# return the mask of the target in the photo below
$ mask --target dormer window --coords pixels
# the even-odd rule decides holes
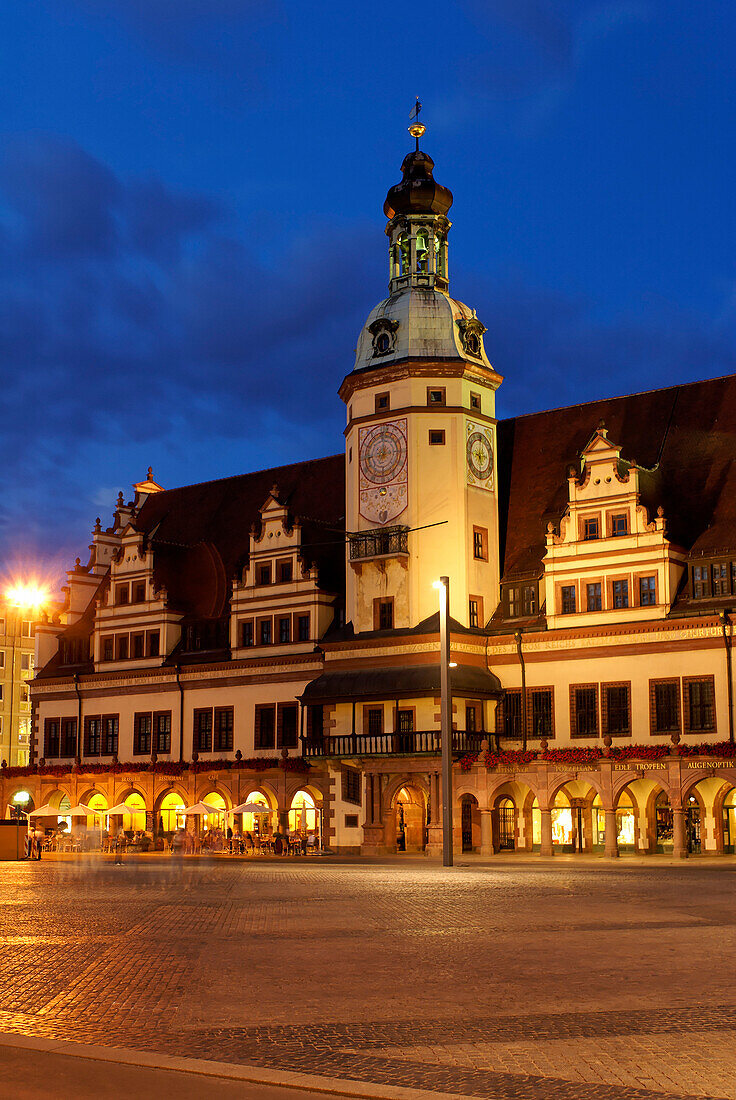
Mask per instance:
[[[265,565],[259,565],[256,573],[257,585],[269,585],[271,582],[271,567],[270,563]]]
[[[378,357],[389,354],[395,348],[395,337],[396,331],[399,326],[399,321],[384,318],[378,318],[367,327],[372,336],[373,356]]]
[[[600,536],[600,524],[598,516],[594,517],[585,518],[584,525],[584,540],[588,541],[598,539]]]
[[[717,563],[712,566],[712,592],[713,596],[724,596],[729,595],[729,575],[728,563]]]
[[[129,604],[129,584],[120,584],[116,586],[115,600],[116,606],[121,606]]]
[[[693,581],[693,597],[697,599],[706,597],[710,595],[709,586],[709,566],[695,566],[692,571]]]
[[[293,571],[292,561],[280,561],[277,566],[279,583],[289,583],[292,581]]]
[[[628,513],[621,513],[611,515],[611,535],[614,537],[624,536],[628,534]]]
[[[136,582],[133,587],[133,602],[138,603],[145,602],[146,596],[146,585],[145,580],[141,582]]]

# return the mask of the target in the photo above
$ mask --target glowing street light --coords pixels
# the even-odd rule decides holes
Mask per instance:
[[[443,833],[443,866],[453,866],[452,776],[452,756],[451,749],[452,727],[452,709],[450,679],[450,669],[454,665],[450,662],[449,609],[449,578],[445,576],[434,582],[433,587],[439,591],[440,648],[441,690],[441,734]]]

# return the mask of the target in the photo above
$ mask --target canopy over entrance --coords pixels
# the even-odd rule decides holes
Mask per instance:
[[[317,704],[345,699],[392,699],[405,697],[437,696],[440,692],[440,668],[439,663],[417,666],[369,668],[361,671],[326,672],[307,685],[301,697],[305,704]],[[478,697],[498,697],[503,693],[499,678],[481,666],[459,665],[451,670],[451,690],[454,695]]]

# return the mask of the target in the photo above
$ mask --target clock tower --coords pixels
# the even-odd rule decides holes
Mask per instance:
[[[433,159],[418,147],[425,127],[417,122],[410,129],[417,146],[402,162],[403,180],[389,190],[385,203],[390,270],[389,295],[372,310],[360,334],[354,367],[339,389],[347,408],[346,449],[347,597],[346,618],[358,633],[376,629],[413,627],[437,611],[437,595],[431,585],[441,574],[450,576],[451,616],[466,626],[483,627],[497,605],[499,584],[495,392],[502,379],[487,360],[483,337],[486,330],[472,309],[449,296],[448,239],[452,193],[433,179]]]

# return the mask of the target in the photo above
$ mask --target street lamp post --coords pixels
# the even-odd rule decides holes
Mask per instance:
[[[441,741],[442,775],[443,847],[443,866],[448,867],[453,865],[453,836],[452,759],[452,700],[450,680],[449,592],[449,578],[443,575],[435,585],[439,592],[440,658],[441,682]]]

